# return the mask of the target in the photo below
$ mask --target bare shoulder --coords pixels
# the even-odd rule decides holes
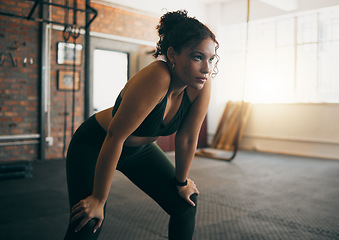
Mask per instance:
[[[161,60],[156,60],[154,61],[147,66],[146,65],[146,69],[147,67],[151,68],[155,68],[157,70],[162,72],[163,73],[168,73],[169,75],[169,69],[166,62],[165,62]]]
[[[124,88],[121,93],[122,101],[121,105],[125,105],[124,102],[137,104],[141,106],[152,105],[157,104],[166,94],[168,90],[171,81],[171,77],[167,66],[165,62],[161,61],[155,61],[150,64],[138,72],[129,80]]]
[[[161,86],[162,85],[166,87],[167,89],[169,86],[171,81],[171,77],[170,72],[167,65],[164,61],[158,60],[153,62],[141,70],[140,69],[140,74],[144,77],[143,80],[146,81],[150,81],[157,86]]]
[[[156,91],[163,92],[163,91],[167,92],[170,84],[171,78],[169,70],[166,63],[163,61],[158,60],[151,63],[136,73],[128,82],[122,92],[122,97],[127,89],[133,90],[143,91],[141,90],[150,91]]]
[[[153,74],[157,75],[161,77],[170,76],[170,73],[166,62],[159,60],[155,60],[157,61],[154,61],[139,71],[139,73],[149,73],[149,72]]]

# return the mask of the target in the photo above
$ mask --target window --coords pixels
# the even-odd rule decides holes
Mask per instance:
[[[123,52],[119,52],[108,50],[96,49],[94,50],[93,63],[93,111],[97,112],[113,106],[116,99],[122,89],[127,81],[128,77],[128,54]]]
[[[216,80],[217,101],[238,100],[243,99],[247,101],[259,103],[321,102],[339,103],[339,7],[333,7],[314,11],[250,22],[248,26],[248,35],[246,24],[238,24],[221,28],[219,34],[221,49],[219,66],[220,72]]]

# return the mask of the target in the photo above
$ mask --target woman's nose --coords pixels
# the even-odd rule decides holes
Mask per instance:
[[[209,61],[205,61],[201,70],[202,73],[206,74],[210,73],[211,69],[211,63]]]

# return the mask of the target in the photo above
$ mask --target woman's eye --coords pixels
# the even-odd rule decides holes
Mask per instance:
[[[209,62],[212,63],[214,62],[215,58],[216,57],[213,57],[209,59]]]
[[[194,56],[193,58],[196,60],[202,60],[202,57],[200,56]]]

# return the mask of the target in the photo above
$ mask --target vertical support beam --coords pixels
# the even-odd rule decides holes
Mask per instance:
[[[90,116],[92,112],[91,105],[91,96],[90,71],[90,59],[91,55],[90,50],[90,24],[87,23],[89,23],[91,19],[90,12],[86,11],[86,18],[85,39],[85,43],[84,52],[85,56],[84,61],[84,74],[85,72],[84,81],[84,118],[86,119]],[[86,10],[88,10],[90,5],[90,0],[86,0]]]
[[[47,37],[46,39],[47,33],[47,28],[46,23],[42,22],[40,25],[40,86],[39,90],[40,98],[40,112],[39,116],[40,116],[39,122],[40,132],[40,139],[38,159],[40,160],[44,160],[46,155],[45,151],[46,147],[46,81],[47,81],[46,77],[47,65],[47,61],[46,57],[48,57],[46,53],[47,45]],[[48,7],[43,3],[40,7],[40,14],[42,19],[47,19],[48,11]]]

